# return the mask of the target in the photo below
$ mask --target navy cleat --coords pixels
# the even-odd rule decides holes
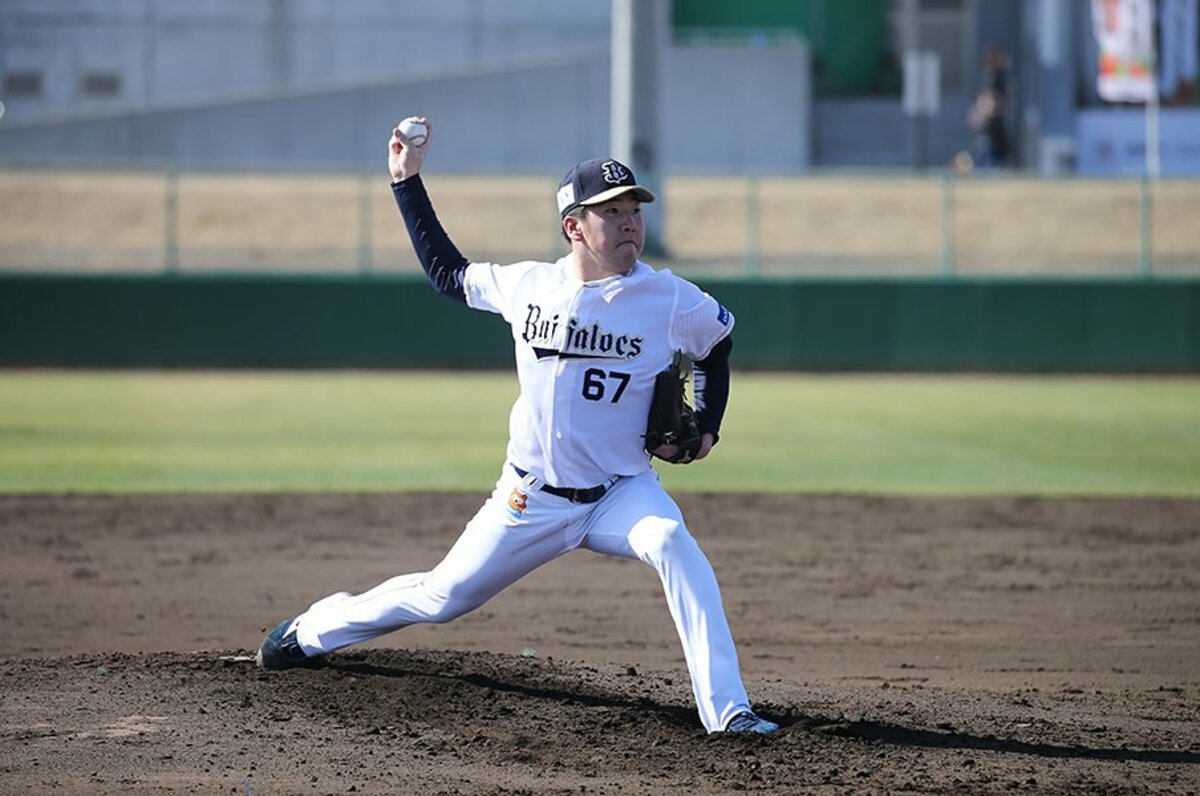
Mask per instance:
[[[779,724],[763,719],[748,709],[735,715],[728,723],[725,728],[725,732],[745,732],[763,734],[774,733],[780,729]]]
[[[264,638],[256,657],[257,667],[265,669],[280,670],[309,665],[312,661],[299,646],[294,627],[296,619],[289,619],[280,623]]]

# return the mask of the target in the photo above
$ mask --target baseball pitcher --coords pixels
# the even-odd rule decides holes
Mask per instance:
[[[640,205],[656,200],[627,166],[609,157],[581,162],[568,172],[557,191],[557,207],[570,252],[556,262],[471,263],[460,253],[438,220],[419,173],[433,138],[429,119],[411,117],[395,127],[388,145],[394,196],[420,262],[437,293],[473,308],[501,315],[510,327],[521,392],[511,410],[506,458],[493,491],[444,558],[432,571],[400,575],[356,596],[343,592],[324,598],[271,630],[257,654],[260,667],[279,670],[304,665],[323,654],[418,623],[444,623],[475,609],[537,567],[578,548],[644,562],[657,572],[682,644],[701,721],[708,731],[775,732],[779,726],[756,715],[749,704],[714,571],[651,465],[652,455],[677,464],[705,459],[717,443],[728,394],[734,316],[717,301],[686,280],[640,261],[645,233]],[[694,408],[683,401],[683,357],[692,360]]]

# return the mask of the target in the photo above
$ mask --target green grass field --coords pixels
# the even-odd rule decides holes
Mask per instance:
[[[105,372],[11,371],[0,373],[0,493],[326,491],[490,489],[503,459],[508,409],[517,392],[513,373],[349,372]],[[1200,378],[753,374],[736,373],[721,444],[711,460],[689,467],[660,467],[667,485],[679,490],[836,492],[949,495],[990,494],[1099,494],[1200,496]]]

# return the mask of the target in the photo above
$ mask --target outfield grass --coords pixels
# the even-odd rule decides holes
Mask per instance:
[[[490,489],[503,457],[509,407],[517,392],[512,373],[8,372],[0,373],[0,493]],[[667,485],[680,490],[910,493],[914,494],[1104,494],[1200,496],[1200,378],[809,375],[738,373],[720,445],[713,459],[692,467],[661,467]]]

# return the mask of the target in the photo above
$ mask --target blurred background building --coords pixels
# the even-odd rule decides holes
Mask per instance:
[[[440,168],[467,171],[549,170],[609,148],[611,4],[531,0],[353,0],[6,0],[0,4],[0,157],[9,161],[172,162],[188,166],[357,169],[377,166],[390,127],[399,115],[428,114],[438,126]],[[662,160],[666,171],[796,173],[815,167],[911,168],[947,166],[974,144],[966,119],[988,77],[985,62],[989,47],[1006,57],[1008,165],[1040,173],[1127,173],[1140,167],[1143,108],[1105,103],[1096,92],[1097,49],[1091,0],[761,0],[673,0],[661,64]],[[1200,174],[1200,108],[1195,104],[1196,0],[1158,0],[1163,174]],[[905,102],[905,54],[920,52],[937,60],[932,106],[914,109]]]

